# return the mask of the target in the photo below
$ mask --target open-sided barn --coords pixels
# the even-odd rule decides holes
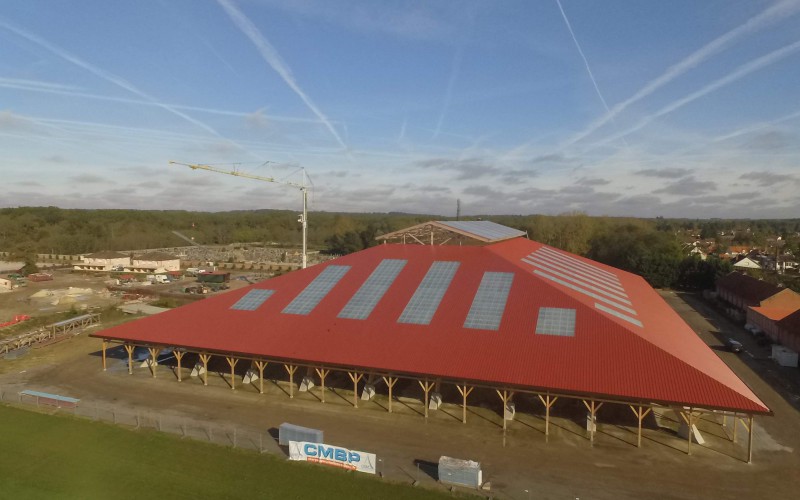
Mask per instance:
[[[105,341],[153,347],[153,355],[161,348],[200,353],[206,363],[208,356],[225,356],[233,368],[235,359],[251,360],[263,373],[263,361],[283,363],[291,376],[298,366],[318,367],[323,386],[326,370],[346,370],[357,387],[362,374],[382,375],[390,388],[397,377],[420,380],[426,403],[434,381],[457,385],[466,405],[470,386],[495,388],[506,403],[511,392],[528,392],[539,395],[548,409],[554,396],[583,399],[593,418],[597,401],[629,404],[642,422],[642,409],[661,404],[685,411],[690,424],[696,410],[749,415],[771,412],[641,277],[523,238],[516,238],[481,246],[382,245],[161,314],[94,333]]]

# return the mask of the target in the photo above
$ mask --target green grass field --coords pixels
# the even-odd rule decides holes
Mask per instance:
[[[52,499],[199,498],[220,499],[224,498],[397,499],[448,499],[451,495],[384,481],[365,474],[356,474],[308,464],[291,463],[274,456],[227,448],[150,431],[134,431],[68,416],[53,416],[0,405],[0,497],[18,499]]]

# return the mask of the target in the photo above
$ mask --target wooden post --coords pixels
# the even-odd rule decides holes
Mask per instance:
[[[182,381],[181,368],[181,364],[182,358],[186,352],[179,350],[176,349],[172,351],[175,356],[177,361],[177,378],[180,383]]]
[[[203,382],[204,386],[208,386],[208,363],[211,357],[211,355],[203,353],[202,352],[199,356],[201,361],[203,364],[204,371],[203,376]]]
[[[107,367],[106,358],[106,354],[107,340],[103,338],[102,343],[102,361],[103,371],[106,371]]]
[[[322,368],[317,368],[315,370],[321,381],[321,402],[324,403],[325,401],[325,379],[327,375],[328,375],[330,371]]]
[[[389,399],[388,406],[388,412],[392,414],[392,396],[393,388],[399,378],[389,376],[387,377],[382,377],[388,388],[388,395]]]
[[[693,425],[695,420],[695,416],[690,407],[688,413],[684,412],[678,412],[687,424],[688,428],[687,449],[687,455],[691,455],[691,446],[693,430]]]
[[[734,429],[733,430],[733,442],[735,442],[737,438],[737,432],[739,420],[737,413],[734,413],[733,420]]]
[[[132,370],[132,353],[134,349],[134,346],[130,344],[124,344],[124,347],[128,355],[128,369],[129,375],[132,375],[133,371]]]
[[[258,360],[254,362],[259,371],[259,393],[263,395],[263,378],[264,370],[268,363],[264,361]]]
[[[636,416],[638,421],[638,428],[637,447],[641,447],[642,433],[642,422],[645,417],[652,411],[652,408],[649,408],[645,411],[642,406],[638,406],[635,410],[633,405],[629,405],[629,407],[633,412]]]
[[[468,387],[465,382],[462,389],[462,386],[456,385],[457,388],[463,399],[462,408],[462,423],[466,424],[467,402],[467,398],[471,393],[475,387]]]
[[[501,391],[498,389],[496,389],[496,392],[502,401],[503,403],[503,411],[502,415],[503,423],[503,429],[505,433],[507,426],[507,422],[505,418],[505,413],[507,406],[508,402],[513,398],[513,393],[506,390]]]
[[[752,463],[753,442],[753,438],[754,424],[753,417],[751,414],[748,419],[748,457],[747,462],[748,464]]]
[[[347,371],[348,374],[351,380],[354,384],[354,408],[358,408],[358,393],[357,389],[358,383],[363,377],[363,374],[359,374],[358,372],[351,372]]]
[[[294,387],[293,378],[294,374],[297,370],[299,366],[283,364],[285,369],[289,375],[290,389],[290,398],[293,398],[293,391]]]
[[[150,347],[148,349],[150,353],[152,359],[151,363],[152,377],[156,379],[157,357],[160,350],[160,349],[156,347]]]
[[[430,390],[434,387],[434,383],[427,380],[423,381],[418,381],[419,385],[420,385],[424,392],[424,416],[427,421],[429,411],[428,407],[429,399],[429,394]]]
[[[544,399],[541,395],[537,395],[545,407],[546,411],[545,428],[546,442],[549,438],[549,424],[550,408],[554,405],[558,398],[559,397],[553,397],[548,393]]]
[[[595,430],[596,422],[596,413],[603,404],[604,403],[597,403],[593,400],[590,400],[590,403],[587,403],[586,400],[582,400],[584,404],[590,412],[590,419],[591,423],[590,428],[590,441],[593,446]]]
[[[239,361],[238,358],[229,357],[225,357],[231,369],[231,389],[235,391],[235,367]]]

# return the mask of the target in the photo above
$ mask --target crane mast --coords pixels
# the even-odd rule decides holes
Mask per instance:
[[[304,168],[302,171],[302,183],[278,180],[272,177],[261,176],[240,172],[236,170],[226,170],[202,164],[192,164],[173,161],[169,161],[169,164],[182,165],[190,168],[194,170],[202,170],[239,177],[267,182],[276,183],[290,186],[299,189],[302,194],[302,213],[298,221],[302,226],[302,267],[304,270],[307,266],[307,218],[308,196],[308,186],[307,182],[308,178]]]

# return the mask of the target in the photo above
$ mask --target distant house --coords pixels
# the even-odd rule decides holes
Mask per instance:
[[[733,264],[733,267],[739,269],[762,269],[761,265],[748,257],[746,257]]]
[[[716,284],[718,297],[745,312],[750,306],[759,306],[761,301],[770,297],[781,291],[781,288],[773,284],[747,276],[747,275],[734,271],[727,275],[718,279]]]
[[[81,263],[74,266],[75,270],[96,271],[110,271],[130,266],[131,262],[130,257],[121,253],[112,251],[103,251],[83,256]]]
[[[11,291],[14,287],[14,282],[11,280],[3,278],[0,278],[0,293],[5,292]]]
[[[747,312],[747,322],[758,327],[774,341],[796,352],[800,352],[800,294],[789,289],[785,289],[761,301],[759,305],[750,307]]]
[[[144,270],[161,273],[171,271],[180,271],[180,259],[173,255],[163,252],[150,252],[134,257],[132,262],[132,266],[136,271]]]

